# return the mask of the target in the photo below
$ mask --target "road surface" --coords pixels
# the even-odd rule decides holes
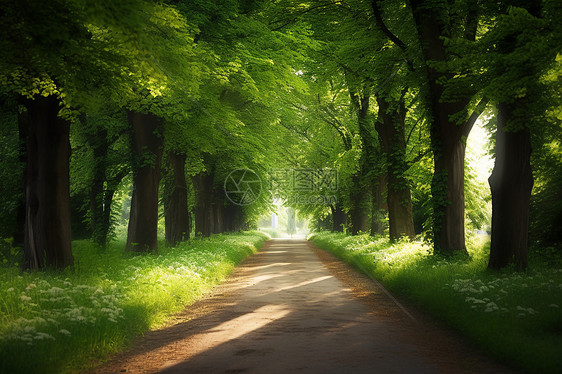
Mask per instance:
[[[108,363],[96,369],[96,373],[322,373],[496,373],[509,372],[506,368],[493,362],[468,346],[459,337],[406,306],[406,313],[372,281],[304,240],[277,240],[269,241],[261,252],[246,260],[224,284],[216,288],[212,295],[186,309],[167,327],[150,333],[139,339],[130,350],[118,355]]]

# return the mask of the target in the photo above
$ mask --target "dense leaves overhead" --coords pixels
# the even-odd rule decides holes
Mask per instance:
[[[532,160],[536,176],[532,207],[543,227],[552,227],[560,210],[555,205],[542,209],[561,183],[556,173],[560,139],[560,24],[556,18],[561,9],[557,2],[426,1],[366,0],[328,1],[192,1],[182,0],[158,2],[145,0],[102,2],[91,0],[5,1],[0,12],[0,77],[5,144],[14,139],[18,116],[25,112],[22,99],[55,96],[61,109],[60,115],[71,122],[71,183],[74,215],[87,212],[92,225],[93,207],[111,206],[112,196],[127,196],[132,174],[154,159],[148,152],[132,157],[131,139],[135,137],[126,113],[142,113],[160,118],[162,127],[157,130],[164,162],[185,158],[184,179],[202,178],[213,191],[210,206],[227,208],[230,203],[221,193],[226,176],[236,168],[250,168],[266,182],[272,169],[337,170],[339,185],[330,204],[285,203],[333,228],[382,233],[388,223],[391,237],[407,236],[424,232],[442,250],[463,250],[465,218],[476,228],[488,229],[489,212],[485,202],[489,192],[478,182],[464,159],[467,136],[482,111],[488,112],[485,126],[491,135],[496,131],[495,107],[499,105],[517,103],[505,128],[509,131],[530,131],[534,152]],[[247,220],[273,208],[267,192],[255,204],[243,207]],[[198,190],[187,183],[189,206],[198,206]],[[4,205],[15,211],[16,185],[6,187],[12,200]],[[15,151],[6,153],[6,162],[18,165],[20,155]],[[127,206],[127,197],[121,199],[114,207]],[[214,219],[220,227],[220,212],[215,212]],[[312,191],[300,192],[310,198]]]

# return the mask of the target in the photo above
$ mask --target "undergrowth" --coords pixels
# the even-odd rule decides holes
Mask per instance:
[[[169,316],[180,311],[224,279],[242,259],[255,252],[268,239],[264,233],[251,232],[240,234],[216,235],[208,239],[195,239],[174,248],[162,248],[158,254],[127,254],[123,253],[124,243],[116,242],[103,252],[97,251],[90,241],[74,241],[75,266],[62,272],[48,271],[22,272],[15,266],[6,263],[0,267],[0,373],[32,373],[73,372],[86,369],[109,355],[122,349],[137,335],[162,325]]]
[[[542,252],[531,257],[529,270],[524,273],[509,269],[499,272],[490,272],[486,268],[490,242],[480,237],[470,238],[468,245],[470,257],[464,256],[445,258],[433,256],[430,246],[422,242],[399,241],[394,243],[385,238],[375,238],[364,235],[354,237],[339,233],[317,233],[308,238],[319,247],[329,251],[373,276],[395,293],[407,298],[419,307],[436,316],[457,329],[485,352],[516,368],[535,373],[562,372],[562,267],[558,258],[552,254]]]

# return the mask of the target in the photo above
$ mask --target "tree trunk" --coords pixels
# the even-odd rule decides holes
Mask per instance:
[[[448,145],[438,150],[434,151],[434,165],[435,171],[432,180],[431,188],[433,203],[433,231],[435,251],[442,254],[449,254],[455,251],[459,251],[466,252],[465,241],[464,186],[464,172],[465,144],[459,141]]]
[[[228,232],[240,231],[243,226],[243,210],[242,206],[236,205],[226,205],[224,211],[224,230]]]
[[[113,224],[111,217],[111,211],[113,203],[113,199],[115,195],[117,188],[118,184],[122,178],[120,178],[118,183],[116,180],[111,183],[109,181],[107,182],[108,186],[105,190],[104,194],[103,213],[101,231],[101,236],[104,249],[107,244]]]
[[[24,248],[24,268],[36,269],[51,266],[57,268],[63,268],[73,264],[71,241],[70,196],[69,185],[69,162],[70,154],[69,131],[70,125],[68,121],[58,117],[60,100],[52,96],[46,97],[38,96],[33,100],[27,100],[25,104],[27,111],[27,162],[25,175],[26,212],[25,225]]]
[[[472,92],[453,100],[444,100],[443,94],[445,89],[439,82],[444,78],[450,78],[452,74],[441,72],[430,66],[432,61],[445,62],[448,58],[448,53],[444,43],[444,37],[453,26],[447,23],[451,20],[447,13],[449,9],[442,7],[429,7],[424,0],[410,0],[411,5],[424,57],[429,91],[429,109],[433,120],[430,125],[430,134],[434,157],[434,175],[432,181],[433,219],[433,229],[434,249],[436,253],[450,254],[456,251],[466,252],[464,233],[464,166],[465,148],[464,139],[468,136],[473,124],[478,117],[478,113],[473,113],[468,120],[459,125],[451,117],[462,112],[472,97]],[[475,23],[472,19],[466,26],[472,30]],[[468,39],[473,40],[474,34],[470,31],[467,35]]]
[[[158,223],[158,197],[162,151],[162,139],[161,135],[162,125],[162,120],[154,115],[135,112],[128,112],[128,120],[132,128],[132,147],[134,158],[133,192],[132,196],[126,248],[127,251],[143,252],[148,251],[156,251],[158,247],[157,237]]]
[[[190,229],[190,220],[187,202],[187,188],[185,172],[186,155],[182,154],[178,154],[173,152],[168,152],[168,162],[173,176],[171,179],[173,183],[169,192],[170,194],[167,201],[165,212],[165,234],[167,243],[174,246],[183,241],[189,239]]]
[[[215,220],[213,233],[219,234],[225,232],[226,230],[224,224],[224,205],[222,205],[222,202],[215,200],[214,205],[213,203],[214,211],[214,218]]]
[[[413,213],[409,183],[403,174],[409,169],[405,160],[406,148],[404,128],[405,112],[402,107],[403,102],[401,102],[395,107],[391,108],[384,98],[377,98],[379,109],[379,120],[376,122],[375,127],[379,135],[381,146],[387,162],[387,200],[389,219],[389,235],[391,240],[394,240],[406,235],[412,239],[415,235],[413,220]]]
[[[332,215],[332,231],[337,232],[343,232],[346,224],[347,219],[347,215],[346,214],[343,210],[341,203],[336,203],[336,205],[331,205],[330,207]]]
[[[366,200],[366,191],[362,184],[362,171],[360,170],[357,174],[352,177],[353,183],[354,184],[350,198],[351,202],[351,208],[349,213],[351,221],[351,227],[352,235],[356,235],[360,232],[366,232],[368,229],[368,217],[365,200]]]
[[[205,171],[207,172],[201,172],[193,176],[192,177],[192,181],[195,192],[195,205],[194,209],[195,221],[195,233],[204,237],[208,237],[214,230],[214,215],[212,203],[213,201],[213,188],[214,172]]]
[[[515,264],[517,269],[524,270],[527,266],[528,238],[530,202],[533,178],[530,162],[531,153],[530,134],[528,128],[517,131],[506,131],[506,127],[511,118],[512,110],[516,104],[498,104],[495,158],[494,168],[489,180],[492,197],[492,229],[490,255],[488,267],[492,269],[499,269],[511,264]]]
[[[356,112],[359,130],[362,142],[361,156],[359,162],[359,169],[352,179],[353,186],[351,196],[351,208],[350,213],[352,234],[356,235],[361,231],[365,232],[369,229],[368,210],[368,205],[366,204],[367,192],[364,185],[369,183],[368,173],[372,168],[371,157],[376,152],[373,146],[374,140],[370,132],[370,125],[368,119],[368,113],[370,102],[370,96],[368,87],[364,86],[359,94],[350,88],[349,90],[352,108]]]
[[[385,212],[388,208],[385,199],[385,192],[387,184],[386,179],[386,175],[382,173],[377,179],[371,186],[372,202],[371,234],[372,236],[376,235],[380,235],[384,234],[385,227],[384,220]]]
[[[224,192],[222,189],[218,190],[213,188],[212,200],[213,198],[212,204],[214,216],[213,233],[218,234],[222,233],[226,231],[225,227],[224,218],[225,211]]]
[[[101,127],[95,134],[88,135],[88,142],[92,148],[93,154],[92,169],[93,167],[93,178],[89,193],[89,201],[91,216],[91,224],[92,238],[95,243],[102,248],[105,248],[107,238],[104,234],[104,185],[106,181],[107,155],[109,145],[107,138],[107,131]]]

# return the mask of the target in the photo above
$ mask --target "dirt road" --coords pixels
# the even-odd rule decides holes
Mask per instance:
[[[115,357],[112,361],[97,369],[95,373],[155,373],[439,373],[500,373],[509,371],[468,347],[457,337],[409,308],[415,320],[406,315],[376,284],[326,253],[315,248],[304,240],[273,240],[268,243],[262,251],[244,262],[227,282],[217,288],[212,296],[193,305],[180,315],[166,328],[152,332],[137,341],[131,350]]]

